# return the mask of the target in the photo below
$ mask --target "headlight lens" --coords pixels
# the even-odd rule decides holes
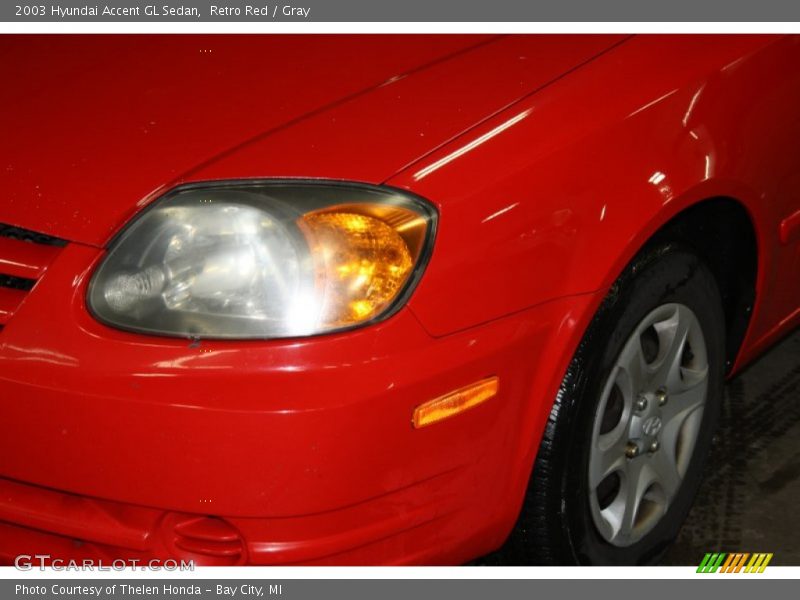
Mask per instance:
[[[430,251],[435,225],[435,212],[427,203],[399,191],[354,184],[279,182],[253,182],[181,187],[155,203],[118,236],[92,280],[87,298],[91,310],[101,322],[123,329],[156,334],[200,338],[277,338],[310,335],[343,329],[385,318],[399,306],[415,283]]]

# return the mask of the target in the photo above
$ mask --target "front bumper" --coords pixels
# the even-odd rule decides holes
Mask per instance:
[[[552,399],[594,299],[591,295],[563,299],[446,337],[432,338],[407,308],[377,326],[313,339],[266,342],[201,342],[151,338],[108,329],[90,318],[83,303],[87,276],[102,253],[73,243],[64,248],[0,334],[0,563],[22,554],[46,553],[64,558],[189,558],[201,564],[327,564],[458,563],[499,546],[513,524]],[[498,397],[451,419],[417,431],[411,425],[412,410],[423,402],[493,374],[501,379]]]

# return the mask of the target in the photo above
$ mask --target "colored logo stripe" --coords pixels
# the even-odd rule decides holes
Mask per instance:
[[[718,571],[721,573],[763,573],[773,556],[773,553],[706,553],[703,559],[697,569],[697,573],[714,573]]]
[[[758,553],[753,555],[753,557],[745,570],[746,573],[763,573],[773,556],[773,553]]]
[[[715,573],[727,555],[724,553],[706,553],[702,561],[697,570],[698,573]]]
[[[741,569],[746,561],[749,557],[749,553],[735,553],[730,555],[723,565],[720,572],[725,573],[738,573]]]

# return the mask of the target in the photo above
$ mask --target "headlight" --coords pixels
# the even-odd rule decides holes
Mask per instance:
[[[435,212],[427,203],[399,191],[352,184],[309,182],[234,182],[188,186],[171,192],[138,217],[116,238],[89,286],[88,307],[101,322],[123,329],[163,335],[205,338],[274,338],[310,335],[353,327],[387,317],[400,306],[419,276],[430,249],[435,227]]]

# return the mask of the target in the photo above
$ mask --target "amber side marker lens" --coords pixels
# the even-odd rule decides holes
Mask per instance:
[[[420,405],[414,410],[412,422],[415,428],[420,428],[453,416],[482,403],[495,396],[498,392],[499,378],[495,376],[477,382]]]

